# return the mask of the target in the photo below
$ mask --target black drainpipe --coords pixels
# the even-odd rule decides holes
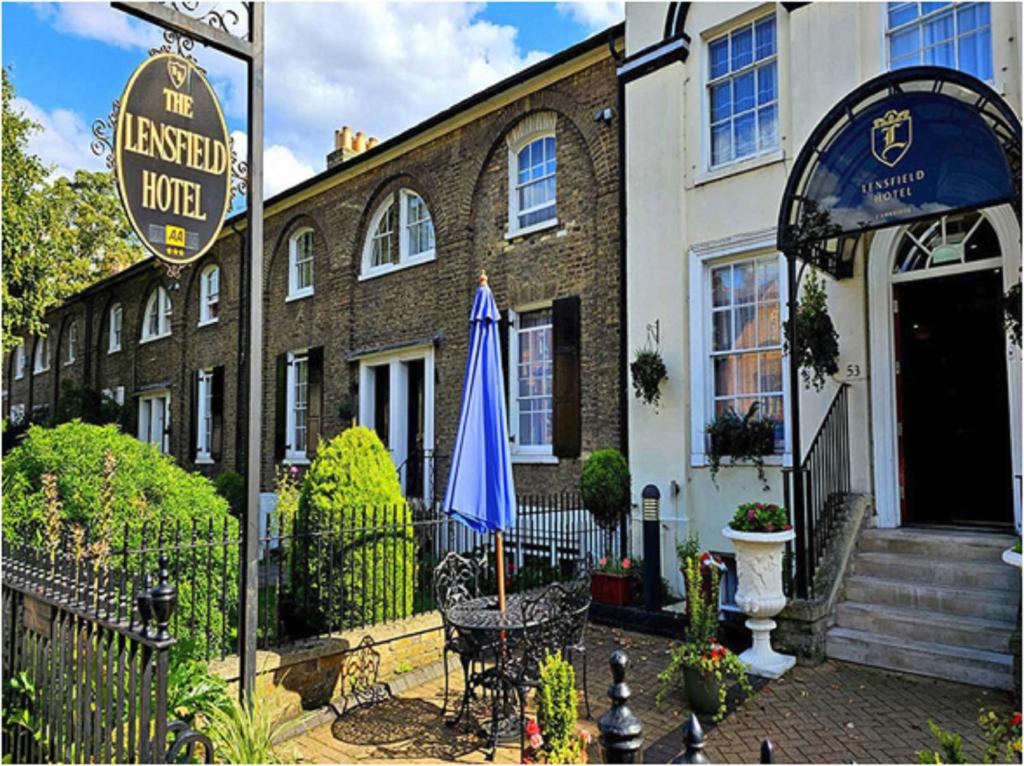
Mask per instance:
[[[235,457],[233,470],[241,472],[240,468],[246,465],[244,458],[245,448],[247,441],[248,418],[243,418],[242,413],[246,403],[246,394],[248,377],[246,363],[246,327],[249,315],[246,304],[248,294],[246,261],[246,237],[238,228],[238,222],[232,222],[232,228],[239,237],[239,289],[237,365],[235,427]]]

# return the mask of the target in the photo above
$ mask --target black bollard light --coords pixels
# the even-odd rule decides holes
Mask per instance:
[[[625,672],[628,665],[628,657],[624,651],[618,649],[610,656],[610,665],[613,681],[607,693],[613,702],[611,708],[598,719],[599,738],[604,764],[633,764],[642,762],[643,723],[626,705],[632,693],[625,681]]]
[[[660,515],[660,492],[656,485],[648,484],[642,490],[643,533],[644,589],[644,607],[649,610],[656,610],[660,608],[661,560]]]
[[[683,730],[683,744],[685,749],[683,755],[678,762],[685,764],[709,764],[710,762],[704,751],[705,745],[705,736],[699,720],[695,714],[691,713]]]

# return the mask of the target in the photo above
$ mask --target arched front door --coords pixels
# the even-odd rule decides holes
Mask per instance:
[[[1019,238],[1014,236],[1015,216],[1006,209],[941,216],[877,234],[869,256],[872,332],[872,424],[880,521],[883,525],[924,524],[1012,526],[1018,501],[1014,468],[1020,451],[1019,349],[1008,342],[1004,328],[1003,294],[1019,270]]]

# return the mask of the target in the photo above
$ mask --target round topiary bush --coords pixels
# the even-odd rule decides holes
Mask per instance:
[[[104,482],[111,482],[111,568],[122,568],[126,543],[129,551],[150,548],[143,562],[141,553],[128,553],[128,568],[131,573],[156,572],[157,546],[162,529],[164,544],[189,543],[194,532],[201,539],[212,533],[218,544],[211,547],[184,545],[178,553],[171,555],[171,578],[179,593],[172,631],[179,639],[194,637],[199,645],[213,651],[232,650],[237,616],[238,546],[219,544],[223,539],[238,540],[238,522],[230,516],[227,502],[219,496],[211,482],[199,474],[183,470],[154,446],[120,432],[115,425],[97,426],[75,420],[52,428],[31,426],[20,444],[3,460],[3,535],[10,540],[43,545],[45,508],[42,476],[54,474],[62,510],[63,531],[79,524],[91,539],[99,534],[98,521]],[[109,479],[105,478],[104,463],[108,451],[116,462]]]
[[[218,474],[214,479],[214,483],[217,493],[226,500],[233,515],[240,518],[244,512],[246,503],[245,484],[243,477],[237,471],[227,470]]]
[[[630,506],[630,478],[628,465],[624,457],[616,449],[603,449],[592,453],[585,463],[581,475],[581,494],[584,505],[590,512],[601,527],[608,531],[614,530]]]
[[[411,513],[403,497],[393,461],[374,431],[363,426],[352,427],[328,442],[322,442],[302,484],[293,540],[293,595],[297,612],[315,622],[309,628],[337,628],[402,619],[412,613],[417,560]]]

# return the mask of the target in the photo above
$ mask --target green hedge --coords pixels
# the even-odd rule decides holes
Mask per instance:
[[[153,446],[120,432],[115,426],[95,426],[75,420],[52,428],[31,426],[21,443],[3,460],[3,533],[9,540],[44,543],[42,475],[49,473],[56,475],[65,529],[74,523],[94,532],[104,478],[104,457],[109,449],[117,460],[113,481],[113,566],[120,567],[126,535],[129,549],[156,547],[161,523],[167,545],[173,545],[180,534],[183,551],[171,557],[172,576],[179,592],[175,634],[180,638],[191,637],[214,652],[221,648],[225,634],[234,635],[237,611],[238,545],[188,548],[194,528],[198,538],[206,539],[212,526],[216,540],[238,540],[238,522],[229,513],[228,505],[205,476],[185,471]],[[148,555],[145,570],[156,572],[156,552]],[[144,566],[136,555],[128,563],[134,569]],[[226,649],[233,650],[233,641],[228,639]]]
[[[365,623],[378,623],[407,617],[412,613],[417,561],[411,513],[404,500],[392,459],[375,433],[364,427],[353,427],[328,442],[322,442],[301,489],[293,546],[293,596],[296,613],[316,623],[316,627],[336,628]]]

